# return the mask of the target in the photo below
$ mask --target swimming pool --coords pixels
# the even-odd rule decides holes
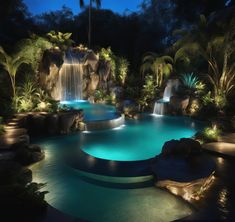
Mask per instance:
[[[64,101],[60,102],[61,106],[65,105],[66,106],[70,108],[77,109],[83,109],[84,111],[84,120],[87,121],[91,121],[108,120],[117,118],[120,115],[118,115],[115,107],[111,105],[101,104],[93,104],[86,100],[76,100],[72,101]]]
[[[154,157],[161,152],[161,148],[165,141],[172,139],[178,139],[182,137],[191,137],[201,127],[201,123],[190,120],[192,119],[181,117],[168,117],[166,116],[158,117],[150,115],[145,115],[142,119],[126,121],[124,126],[116,129],[91,132],[76,133],[71,135],[42,139],[35,142],[43,147],[46,153],[46,159],[32,166],[34,182],[47,183],[44,189],[50,192],[45,196],[49,204],[65,213],[69,214],[75,217],[91,221],[107,221],[111,222],[130,221],[172,221],[192,214],[192,208],[183,201],[163,190],[150,186],[138,188],[130,188],[126,189],[114,187],[108,187],[85,180],[78,171],[67,164],[65,156],[69,155],[74,155],[74,151],[81,149],[91,156],[109,160],[110,164],[117,160],[125,161],[144,160]],[[106,176],[104,180],[115,181],[119,181],[113,177]],[[136,180],[136,177],[125,177],[125,183],[129,180]],[[101,175],[95,175],[97,181]]]
[[[179,139],[183,137],[191,137],[201,128],[201,123],[192,120],[188,118],[180,117],[163,116],[145,115],[141,120],[132,120],[126,121],[126,124],[118,128],[104,131],[99,131],[83,132],[78,139],[80,148],[85,152],[92,156],[103,159],[119,161],[130,161],[145,160],[154,157],[159,154],[164,143],[172,139]]]

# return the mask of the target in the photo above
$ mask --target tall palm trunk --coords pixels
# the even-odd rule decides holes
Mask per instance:
[[[88,46],[90,49],[91,45],[91,16],[92,4],[92,0],[90,0],[89,7],[89,23],[88,38]]]

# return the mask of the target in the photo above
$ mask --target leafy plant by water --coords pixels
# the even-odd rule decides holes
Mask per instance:
[[[149,75],[148,74],[145,78],[145,83],[141,92],[141,96],[139,100],[139,103],[141,107],[141,109],[146,109],[144,108],[149,107],[150,103],[151,105],[152,103],[155,98],[156,90],[156,86],[154,82],[153,76]]]
[[[180,78],[181,81],[186,88],[191,89],[196,89],[197,85],[198,85],[199,81],[198,77],[193,74],[195,73],[188,73],[186,74],[182,74]]]
[[[47,36],[52,44],[55,46],[53,47],[58,47],[63,50],[65,50],[69,47],[73,45],[72,44],[75,42],[71,39],[72,33],[65,33],[53,31],[49,31],[51,32],[47,33]]]
[[[166,80],[172,72],[173,70],[173,66],[174,60],[172,57],[168,56],[158,56],[157,54],[150,52],[145,54],[142,60],[142,64],[140,70],[140,72],[143,79],[146,75],[147,74],[151,74],[154,76],[156,84],[157,87],[161,87],[165,79]]]
[[[19,54],[10,55],[6,53],[2,47],[0,45],[0,63],[3,67],[6,72],[8,73],[11,83],[11,85],[13,93],[13,99],[16,95],[16,75],[18,70],[21,65],[25,63],[27,64],[30,62],[26,57],[22,56]]]

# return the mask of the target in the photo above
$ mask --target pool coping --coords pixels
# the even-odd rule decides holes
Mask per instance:
[[[118,115],[114,118],[110,119],[98,120],[84,121],[85,125],[85,130],[88,131],[104,130],[119,127],[125,123],[125,116],[123,115]]]
[[[123,177],[131,177],[146,176],[153,175],[152,171],[151,166],[154,160],[154,158],[146,159],[147,160],[129,161],[120,161],[108,160],[95,157],[90,155],[85,152],[80,148],[75,155],[70,156],[66,160],[67,165],[73,168],[74,169],[80,170],[89,173],[91,173],[104,176]]]

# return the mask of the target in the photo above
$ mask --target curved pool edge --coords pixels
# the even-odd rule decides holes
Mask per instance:
[[[120,115],[116,118],[104,120],[101,120],[85,121],[85,127],[86,131],[90,131],[103,130],[111,129],[119,127],[123,125],[125,121],[125,119],[124,115]]]
[[[66,161],[67,165],[75,169],[83,171],[89,173],[97,174],[102,176],[123,177],[131,177],[148,176],[153,175],[151,168],[151,163],[152,165],[153,158],[148,159],[144,160],[132,161],[118,161],[102,159],[92,156],[85,152],[81,149],[79,149],[76,154],[69,157],[68,157]]]

